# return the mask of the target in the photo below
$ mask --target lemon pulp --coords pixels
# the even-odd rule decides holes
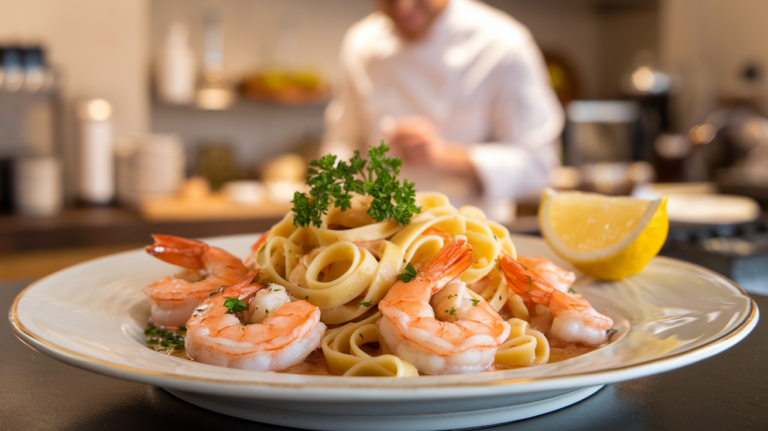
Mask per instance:
[[[578,269],[592,277],[609,280],[618,280],[639,272],[660,250],[666,238],[668,227],[666,211],[666,198],[650,201],[626,197],[610,197],[597,194],[574,192],[556,192],[547,189],[544,194],[539,214],[539,222],[543,236],[556,253],[573,264]]]
[[[588,251],[599,249],[615,245],[630,231],[639,224],[649,205],[649,201],[642,200],[616,199],[606,202],[603,196],[581,195],[565,195],[553,201],[549,212],[549,216],[555,234],[570,248],[575,250]]]

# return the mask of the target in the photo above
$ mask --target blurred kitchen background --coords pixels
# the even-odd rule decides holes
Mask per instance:
[[[153,232],[199,237],[264,231],[288,211],[293,191],[302,185],[306,161],[315,158],[324,127],[323,114],[339,72],[338,49],[347,28],[374,10],[373,2],[362,0],[65,0],[32,0],[4,3],[0,17],[0,279],[38,277],[86,259],[147,244]],[[562,167],[551,176],[554,187],[650,197],[668,193],[672,228],[663,254],[696,262],[726,275],[758,292],[768,264],[768,229],[764,212],[768,199],[768,138],[767,73],[768,3],[763,0],[487,0],[528,26],[545,55],[553,85],[567,112],[567,122],[562,141]],[[515,232],[536,233],[535,202],[517,202],[517,217],[508,226]]]

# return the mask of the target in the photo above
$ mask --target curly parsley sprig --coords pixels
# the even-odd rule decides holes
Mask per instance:
[[[385,156],[389,148],[383,141],[378,147],[370,147],[365,159],[361,157],[359,151],[355,151],[354,157],[347,162],[342,160],[337,162],[337,157],[330,154],[311,162],[307,172],[307,184],[311,187],[308,194],[295,192],[293,201],[294,223],[297,227],[305,227],[312,224],[320,228],[322,215],[327,214],[331,204],[345,211],[351,208],[352,193],[373,196],[368,213],[377,222],[393,218],[399,225],[407,226],[412,216],[422,209],[416,205],[414,184],[404,179],[402,183],[397,179],[403,162],[400,158]]]

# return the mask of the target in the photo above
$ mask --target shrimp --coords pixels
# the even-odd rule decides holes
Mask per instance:
[[[213,291],[223,286],[230,285],[245,274],[248,270],[238,258],[223,250],[201,242],[168,235],[151,235],[156,243],[145,248],[148,253],[164,261],[187,269],[171,277],[165,277],[146,286],[143,291],[153,302],[151,314],[149,322],[157,325],[182,327],[189,318],[197,305]]]
[[[546,258],[541,256],[524,255],[520,255],[517,259],[520,263],[541,277],[554,287],[562,292],[567,293],[570,287],[575,282],[576,277],[573,272],[562,269]]]
[[[427,229],[420,235],[425,236],[430,235],[434,235],[442,237],[446,242],[450,242],[453,239],[451,235],[443,230],[432,227],[431,227]]]
[[[325,333],[326,326],[319,321],[321,313],[319,308],[304,300],[293,301],[281,286],[272,285],[267,290],[260,284],[251,282],[259,270],[255,270],[245,275],[233,285],[225,288],[200,303],[187,323],[185,346],[188,353],[195,360],[207,364],[259,371],[279,371],[301,362],[314,350],[318,348]],[[235,298],[248,304],[247,308],[232,314],[232,310],[224,304]],[[277,305],[274,309],[262,308],[270,304]],[[262,299],[259,305],[253,305],[258,299]],[[246,323],[241,322],[241,317]]]
[[[506,340],[510,332],[510,326],[490,305],[479,297],[473,298],[462,281],[453,281],[472,264],[472,248],[465,240],[459,239],[446,245],[419,271],[414,279],[408,282],[398,280],[378,305],[383,317],[376,324],[385,352],[391,352],[402,359],[411,363],[421,372],[427,374],[452,374],[481,372],[492,366],[497,348]],[[452,294],[439,301],[439,314],[451,316],[443,321],[438,320],[429,299],[448,285],[452,292],[461,293],[461,302],[455,302],[451,309],[442,309]]]
[[[551,336],[565,342],[578,342],[590,346],[599,346],[605,344],[609,338],[607,332],[613,325],[612,319],[596,311],[587,300],[578,295],[572,296],[555,288],[542,277],[529,270],[519,262],[503,253],[499,258],[500,268],[512,290],[522,298],[525,303],[546,306],[554,317],[551,328],[549,332]]]

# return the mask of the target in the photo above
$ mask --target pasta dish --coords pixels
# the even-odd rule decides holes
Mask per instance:
[[[473,206],[455,208],[442,193],[413,193],[411,184],[396,180],[399,159],[386,158],[383,144],[368,160],[333,163],[315,162],[309,173],[312,192],[294,198],[294,209],[260,238],[244,260],[202,242],[155,234],[155,244],[146,248],[151,255],[184,268],[181,273],[154,282],[144,289],[153,302],[147,338],[151,348],[209,364],[253,370],[357,376],[407,377],[440,374],[474,373],[503,368],[533,366],[558,358],[603,346],[612,335],[613,320],[597,311],[571,287],[576,275],[539,256],[518,256],[507,229]],[[377,166],[377,176],[366,176],[362,166]],[[313,212],[306,209],[327,199],[325,207]],[[335,191],[335,197],[320,195],[326,190]]]

